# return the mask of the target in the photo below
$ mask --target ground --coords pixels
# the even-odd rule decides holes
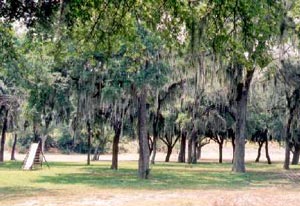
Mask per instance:
[[[188,206],[198,205],[211,206],[260,206],[269,205],[278,206],[299,205],[300,199],[299,193],[300,189],[300,166],[293,166],[289,172],[282,169],[282,162],[284,149],[273,143],[270,149],[271,157],[275,163],[267,165],[263,154],[261,163],[254,163],[257,146],[247,144],[246,166],[248,172],[244,174],[235,174],[231,172],[231,149],[230,144],[226,145],[224,150],[225,164],[217,164],[217,146],[213,144],[203,149],[203,159],[196,165],[179,164],[175,162],[177,156],[176,151],[172,158],[173,162],[169,163],[162,162],[165,154],[159,153],[157,165],[151,166],[151,177],[147,180],[138,180],[137,175],[137,154],[120,154],[120,170],[114,171],[109,169],[111,155],[101,156],[100,161],[92,162],[92,166],[85,166],[86,155],[45,154],[50,165],[50,169],[46,167],[42,169],[33,171],[20,171],[21,162],[7,161],[0,166],[0,205],[11,205],[24,206],[47,205],[52,206],[75,205],[90,206],[88,205],[105,206],[161,205]],[[18,154],[17,159],[22,160],[23,156]]]

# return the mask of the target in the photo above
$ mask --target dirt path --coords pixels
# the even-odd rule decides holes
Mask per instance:
[[[86,155],[78,154],[73,154],[69,155],[65,154],[61,154],[45,153],[48,162],[54,161],[59,162],[82,162],[86,161],[87,157]],[[209,143],[211,144],[205,146],[202,150],[202,159],[207,159],[212,160],[216,162],[218,161],[218,145],[214,143]],[[273,161],[283,161],[284,157],[284,148],[279,146],[278,143],[270,143],[269,148],[271,159]],[[245,159],[248,161],[254,161],[256,158],[258,146],[254,144],[249,144],[249,142],[246,146],[246,154]],[[231,161],[232,157],[232,147],[230,141],[224,145],[223,154],[223,159],[226,161]],[[138,153],[126,153],[118,156],[120,161],[126,160],[125,161],[131,160],[136,161],[138,160]],[[157,161],[164,161],[166,154],[164,153],[158,152],[156,158]],[[112,159],[110,154],[100,155],[100,160],[106,160],[108,161]],[[177,161],[178,155],[178,151],[175,150],[171,156],[171,161]],[[26,154],[16,154],[16,160],[23,160]],[[266,161],[264,150],[262,148],[261,161]],[[11,154],[5,151],[5,160],[9,160]]]
[[[2,202],[0,205],[31,206],[65,206],[69,205],[76,206],[133,206],[137,205],[150,206],[156,205],[189,206],[251,206],[294,206],[299,205],[300,200],[299,191],[298,189],[276,188],[258,188],[260,189],[234,190],[186,190],[182,191],[176,190],[165,191],[131,190],[105,190],[93,191],[92,193],[84,192],[87,194],[65,194],[48,195],[37,197],[32,197],[20,200]]]

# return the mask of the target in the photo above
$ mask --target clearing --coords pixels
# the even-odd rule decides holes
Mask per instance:
[[[109,169],[110,165],[109,159],[110,155],[101,156],[101,161],[93,162],[91,166],[85,166],[85,155],[68,155],[54,154],[46,156],[50,163],[50,170],[46,167],[41,170],[29,171],[21,171],[21,162],[14,162],[8,161],[0,165],[0,205],[32,206],[43,205],[55,206],[76,205],[88,206],[90,205],[102,206],[164,205],[178,205],[191,206],[195,205],[214,206],[258,206],[271,205],[276,206],[299,205],[300,199],[299,193],[300,189],[300,166],[293,166],[290,171],[283,171],[281,160],[283,149],[275,145],[271,145],[271,157],[275,162],[271,165],[267,165],[262,157],[262,163],[254,163],[256,152],[255,146],[247,146],[247,174],[231,174],[230,151],[230,144],[224,149],[225,163],[217,164],[217,153],[213,144],[203,150],[203,159],[196,165],[179,164],[174,162],[168,163],[162,162],[164,154],[157,155],[159,162],[152,167],[150,180],[138,180],[137,175],[137,154],[122,154],[118,172]],[[174,153],[172,160],[177,159]],[[18,155],[19,160],[23,155]]]

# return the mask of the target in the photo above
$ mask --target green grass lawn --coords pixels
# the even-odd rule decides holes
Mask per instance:
[[[36,195],[40,193],[56,193],[60,191],[79,191],[103,189],[140,189],[161,190],[184,189],[230,189],[232,190],[253,187],[291,186],[295,184],[295,180],[291,180],[285,176],[282,167],[282,163],[277,163],[270,165],[262,163],[247,163],[247,173],[243,174],[235,174],[231,172],[231,163],[225,163],[221,164],[215,163],[200,163],[191,166],[186,164],[172,163],[158,163],[151,167],[151,177],[147,180],[141,180],[137,178],[137,162],[126,161],[128,162],[120,162],[118,171],[110,170],[110,162],[93,162],[91,166],[87,166],[79,163],[50,163],[50,170],[46,166],[42,169],[30,171],[24,171],[20,169],[22,162],[6,162],[0,165],[0,197],[19,197],[31,195]],[[293,170],[298,172],[299,166],[294,166]]]

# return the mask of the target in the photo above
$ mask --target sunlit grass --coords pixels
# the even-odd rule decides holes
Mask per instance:
[[[294,184],[291,180],[283,175],[282,164],[276,163],[271,165],[251,163],[247,163],[247,173],[243,174],[236,174],[231,172],[231,163],[220,164],[216,163],[200,163],[195,165],[191,165],[175,163],[157,163],[151,167],[151,174],[149,180],[140,180],[137,176],[137,163],[132,161],[120,162],[118,171],[110,170],[110,162],[102,162],[93,162],[92,166],[76,163],[50,163],[50,169],[44,167],[43,169],[31,171],[21,171],[21,162],[7,162],[0,165],[0,197],[21,197],[25,195],[35,195],[39,193],[56,193],[60,191],[77,192],[81,190],[104,189],[140,189],[161,190],[184,189],[242,189],[252,187],[269,187],[282,185],[286,186]],[[292,167],[297,170],[299,166]]]

